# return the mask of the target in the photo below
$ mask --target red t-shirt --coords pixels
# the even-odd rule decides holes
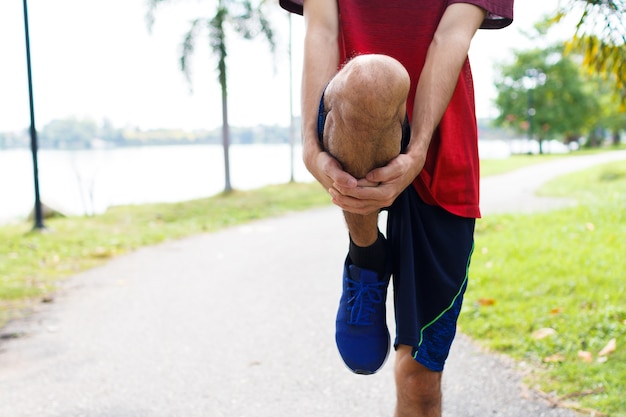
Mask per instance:
[[[482,28],[501,28],[512,22],[513,0],[397,0],[391,1],[369,0],[338,0],[340,23],[339,46],[342,63],[357,55],[374,53],[388,55],[396,59],[404,65],[411,77],[411,87],[407,103],[407,111],[411,117],[417,83],[423,67],[428,49],[441,18],[448,4],[461,2],[475,4],[487,10],[488,14]],[[425,203],[437,205],[458,216],[474,218],[480,217],[479,202],[479,170],[478,145],[473,84],[469,60],[465,60],[456,88],[439,125],[432,138],[423,170],[412,183]],[[282,0],[281,5],[291,11],[298,12],[297,3]]]

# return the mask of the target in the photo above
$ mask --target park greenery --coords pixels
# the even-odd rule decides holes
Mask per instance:
[[[540,191],[544,194],[569,197],[580,201],[577,207],[530,215],[494,215],[478,221],[476,236],[476,248],[470,272],[471,279],[460,324],[462,330],[483,346],[506,354],[525,364],[529,385],[542,391],[555,404],[580,410],[593,409],[597,415],[625,416],[626,403],[622,394],[626,389],[626,311],[623,304],[625,260],[623,256],[626,219],[623,208],[626,204],[626,169],[623,163],[614,163],[555,180]],[[9,320],[30,314],[42,302],[52,302],[67,278],[139,248],[200,233],[205,233],[262,218],[329,204],[328,195],[316,184],[285,184],[252,191],[225,193],[209,198],[179,203],[113,207],[103,214],[89,217],[52,218],[47,220],[48,230],[32,232],[28,223],[0,226],[0,328]],[[520,155],[504,160],[482,161],[482,175],[492,175],[565,156],[547,155]]]
[[[266,0],[218,0],[210,15],[197,17],[191,21],[189,29],[182,39],[180,61],[180,68],[186,76],[191,85],[190,71],[188,63],[194,53],[197,38],[204,34],[217,61],[217,73],[221,91],[222,119],[222,140],[224,153],[225,183],[224,191],[229,193],[232,189],[230,178],[229,146],[231,142],[228,112],[228,89],[227,72],[228,40],[229,34],[233,32],[245,39],[250,40],[261,35],[267,40],[270,49],[273,53],[275,49],[274,31],[265,13]],[[171,2],[171,0],[148,0],[147,22],[150,29],[154,23],[156,10],[160,5]]]
[[[567,0],[560,3],[557,9],[547,22],[549,26],[557,26],[569,17],[574,17],[576,24],[572,37],[564,43],[567,51],[582,56],[581,64],[586,73],[599,76],[609,83],[612,91],[616,92],[622,105],[622,109],[626,107],[626,26],[624,22],[624,16],[626,12],[624,0]]]
[[[551,395],[549,399],[555,404],[583,411],[596,410],[595,416],[626,416],[626,348],[626,306],[624,302],[626,259],[623,255],[626,247],[626,167],[623,162],[617,162],[554,180],[543,187],[540,192],[545,195],[573,198],[580,203],[575,207],[540,214],[490,216],[477,223],[476,246],[470,270],[470,280],[460,324],[461,329],[487,348],[504,353],[528,365],[525,370],[529,372],[527,383]]]
[[[498,94],[495,103],[500,115],[493,121],[496,126],[509,129],[519,135],[537,139],[541,145],[545,139],[557,139],[567,142],[582,141],[591,147],[597,146],[608,137],[615,143],[619,143],[622,132],[626,129],[626,114],[623,110],[620,97],[610,83],[600,77],[581,70],[581,57],[566,52],[564,45],[554,45],[549,47],[515,51],[513,62],[500,64],[499,71],[495,84]],[[534,38],[540,38],[546,34],[539,24]]]

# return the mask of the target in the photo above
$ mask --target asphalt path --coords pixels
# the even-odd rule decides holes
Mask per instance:
[[[341,267],[347,248],[347,237],[339,209],[328,207],[280,217],[145,248],[68,279],[53,303],[42,304],[30,317],[12,322],[0,331],[0,417],[300,417],[339,416],[392,417],[394,405],[393,358],[375,376],[352,375],[342,364],[334,343],[334,319],[341,286]],[[555,408],[522,384],[523,367],[506,358],[484,352],[465,336],[460,334],[453,346],[444,375],[444,416],[449,417],[574,417],[573,411]],[[597,156],[569,158],[483,180],[482,190],[484,216],[496,212],[542,210],[575,203],[568,200],[535,198],[533,191],[545,181],[556,176],[610,160],[626,159],[626,151]]]

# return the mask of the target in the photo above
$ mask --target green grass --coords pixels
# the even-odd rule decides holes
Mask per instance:
[[[517,155],[513,155],[508,158],[502,159],[495,159],[481,160],[480,165],[481,177],[502,174],[517,169],[526,167],[532,165],[548,162],[560,158],[568,157],[568,155],[554,154],[528,155],[521,154]],[[577,151],[573,154],[577,156],[595,154],[605,152],[608,150],[619,150],[626,149],[626,145],[621,145],[618,147],[604,147],[600,148],[584,149]]]
[[[535,370],[529,378],[529,383],[566,401],[579,403],[580,407],[599,410],[612,416],[626,416],[626,280],[626,163],[618,162],[565,177],[551,182],[542,189],[543,194],[573,197],[580,202],[578,207],[541,214],[492,216],[477,223],[476,248],[470,271],[471,279],[460,324],[462,330],[487,347],[532,364]],[[606,357],[597,355],[612,339],[617,339],[617,349]],[[554,335],[540,339],[533,335],[538,329],[554,329]],[[592,353],[594,359],[588,363],[578,356],[580,351]]]
[[[28,311],[27,307],[33,303],[48,299],[54,292],[60,280],[78,272],[101,264],[111,258],[141,247],[200,233],[207,232],[265,217],[274,216],[288,212],[328,204],[330,199],[318,184],[290,184],[279,186],[271,186],[252,191],[239,191],[210,198],[179,203],[116,207],[109,209],[105,214],[92,217],[58,218],[46,220],[47,232],[32,232],[30,223],[0,227],[0,328],[10,319]]]
[[[563,158],[563,155],[512,155],[511,157],[503,159],[497,159],[481,160],[480,165],[481,177],[502,174],[517,169],[536,164],[543,163],[559,158]]]

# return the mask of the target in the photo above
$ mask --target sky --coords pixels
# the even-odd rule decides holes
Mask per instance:
[[[146,26],[146,0],[28,0],[31,54],[36,122],[38,128],[55,119],[73,117],[111,120],[116,127],[136,126],[142,129],[164,128],[197,129],[212,129],[221,125],[221,97],[214,60],[203,38],[199,38],[191,66],[192,84],[188,83],[179,68],[180,43],[192,17],[212,15],[215,2],[210,0],[177,0],[158,8],[152,32]],[[277,7],[271,8],[270,17],[276,29],[277,50],[273,56],[264,40],[242,41],[232,36],[228,56],[229,120],[232,126],[288,125],[290,120],[289,45],[289,20],[286,13]],[[22,0],[1,0],[0,5],[0,132],[26,129],[30,124]],[[527,47],[530,43],[519,30],[528,30],[536,20],[557,7],[559,0],[516,0],[515,21],[509,28],[497,31],[480,31],[474,39],[470,51],[475,83],[478,117],[491,117],[497,114],[492,104],[496,94],[493,84],[495,63],[510,60],[513,48]],[[293,31],[293,113],[299,116],[299,90],[302,53],[303,18],[292,16]]]

